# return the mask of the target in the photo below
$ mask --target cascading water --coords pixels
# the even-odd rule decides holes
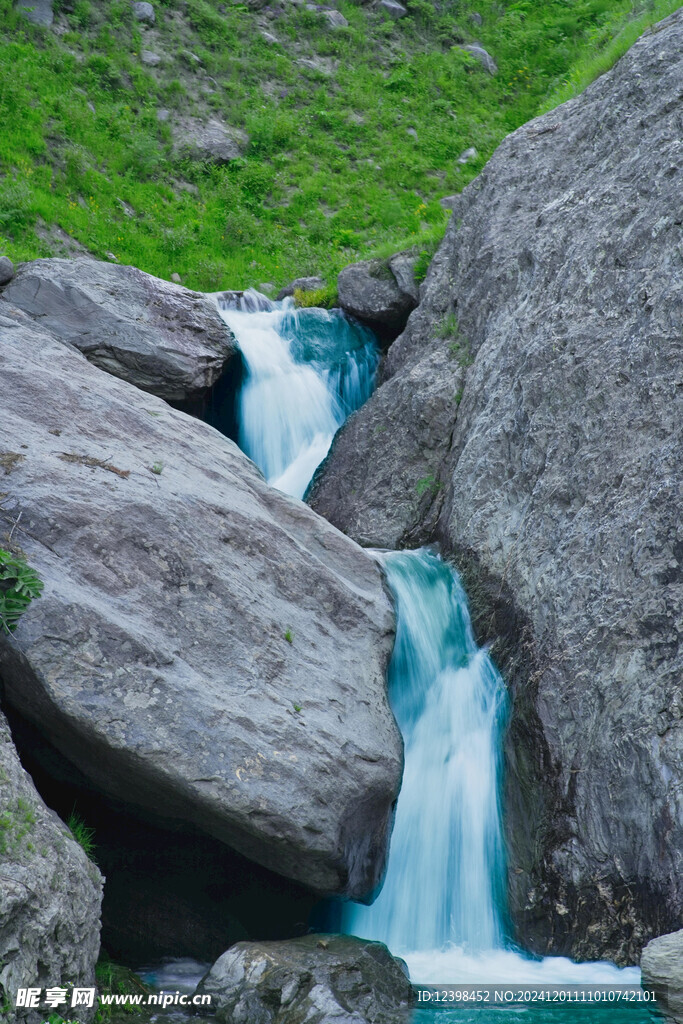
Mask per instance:
[[[247,292],[239,298],[226,300],[218,296],[219,311],[236,336],[245,363],[246,377],[240,390],[238,413],[240,447],[259,467],[272,485],[296,497],[302,497],[315,470],[326,455],[334,435],[350,413],[361,406],[372,393],[378,361],[378,349],[371,331],[345,318],[341,312],[314,308],[296,310],[288,299],[278,304],[254,292]]]
[[[421,551],[383,554],[382,561],[396,602],[397,636],[389,673],[389,695],[405,744],[405,771],[398,803],[388,871],[382,892],[371,907],[348,905],[344,918],[345,931],[384,941],[393,951],[436,950],[454,942],[474,951],[496,948],[503,940],[501,909],[505,870],[499,794],[501,731],[505,722],[506,689],[486,651],[476,648],[464,592],[455,574],[436,555]]]
[[[487,653],[475,643],[465,595],[457,575],[435,554],[425,551],[379,553],[397,604],[397,637],[389,673],[389,696],[405,741],[405,767],[385,883],[373,906],[344,905],[344,931],[381,940],[407,961],[413,980],[422,983],[639,984],[640,972],[635,968],[618,969],[610,963],[576,964],[563,957],[533,959],[506,943],[504,923],[506,879],[500,798],[502,743],[507,704],[505,685]],[[301,497],[340,424],[371,394],[379,356],[371,334],[334,312],[293,309],[288,303],[276,304],[252,291],[220,311],[238,339],[247,370],[239,401],[239,443],[275,486]],[[494,1020],[517,1019],[519,1009],[502,1018],[496,1009]],[[440,1020],[472,1020],[450,1012]],[[551,1020],[552,1011],[545,1011],[533,1020]]]

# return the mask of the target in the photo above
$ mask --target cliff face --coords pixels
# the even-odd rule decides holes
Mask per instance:
[[[387,356],[384,385],[341,431],[309,494],[312,506],[362,543],[391,546],[438,540],[467,573],[482,636],[499,639],[498,654],[513,689],[515,707],[508,745],[508,815],[511,911],[519,939],[537,950],[632,960],[648,936],[680,925],[683,915],[683,692],[681,688],[681,423],[683,272],[683,10],[646,33],[617,65],[578,98],[517,130],[501,145],[478,179],[454,200],[454,215],[422,290],[422,301]]]

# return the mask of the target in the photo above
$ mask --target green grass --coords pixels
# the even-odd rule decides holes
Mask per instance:
[[[647,24],[677,8],[678,0],[441,0],[408,0],[410,16],[396,23],[367,7],[339,0],[350,26],[332,31],[319,14],[289,5],[268,27],[280,41],[270,45],[260,35],[256,14],[243,3],[217,0],[157,0],[157,25],[151,34],[133,22],[128,0],[77,0],[57,16],[63,34],[32,26],[13,10],[12,0],[0,0],[0,73],[4,85],[0,116],[0,250],[16,261],[59,253],[69,238],[99,258],[114,258],[166,278],[177,271],[186,285],[203,289],[284,283],[294,277],[319,273],[333,286],[335,273],[348,262],[414,245],[422,274],[448,217],[438,199],[459,190],[477,174],[504,134],[582,87],[615,60]],[[243,157],[224,167],[195,161],[174,148],[170,125],[188,115],[218,117],[250,136]],[[477,39],[495,56],[500,72],[491,78],[457,44]],[[143,47],[161,53],[164,62],[153,70],[140,63]],[[457,156],[472,145],[480,155],[473,161],[459,166]],[[156,119],[160,108],[170,111],[170,122]],[[482,27],[471,22],[472,10],[483,15]]]
[[[83,819],[73,811],[70,815],[66,823],[74,838],[79,844],[90,859],[95,861],[94,852],[96,847],[94,842],[95,830],[87,826]]]

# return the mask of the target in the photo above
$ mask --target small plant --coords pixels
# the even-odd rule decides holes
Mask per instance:
[[[94,855],[95,845],[94,841],[95,830],[87,826],[82,818],[72,811],[66,823],[74,838],[82,848],[90,860],[95,860]]]
[[[302,709],[302,706],[296,703],[293,703],[293,708],[296,713],[300,713]]]
[[[291,645],[293,642],[293,636],[292,631],[288,629],[285,633],[284,636],[285,640]]]
[[[425,280],[429,266],[432,260],[434,253],[434,248],[430,249],[422,249],[418,256],[414,267],[413,274],[415,282],[419,284]]]
[[[161,475],[163,471],[164,465],[162,461],[156,461],[150,468],[151,472],[156,475]]]
[[[0,631],[9,634],[15,630],[20,618],[33,600],[41,595],[44,585],[36,571],[29,566],[26,561],[0,548]]]
[[[449,312],[442,320],[438,327],[438,337],[446,339],[459,337],[460,330],[457,318],[454,312]]]
[[[296,307],[301,308],[309,308],[314,307],[330,309],[337,305],[338,301],[336,286],[332,285],[319,289],[308,291],[304,291],[298,288],[294,290],[294,299]]]
[[[463,388],[461,388],[454,394],[454,399],[456,406],[460,407],[459,406],[462,400],[463,394]]]
[[[442,484],[438,481],[436,479],[433,474],[429,474],[429,475],[419,480],[415,486],[416,491],[419,497],[429,491],[437,492],[441,488]]]

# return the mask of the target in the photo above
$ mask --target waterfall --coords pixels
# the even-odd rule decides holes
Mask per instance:
[[[451,941],[475,952],[500,946],[503,938],[501,907],[505,871],[500,804],[500,735],[505,721],[506,689],[487,652],[477,648],[469,619],[465,594],[455,573],[433,553],[387,553],[381,557],[397,607],[397,635],[389,672],[389,697],[405,741],[405,771],[397,809],[388,870],[383,889],[371,907],[348,905],[344,930],[386,942],[392,950],[404,953],[418,949],[438,950]]]
[[[389,698],[405,741],[405,765],[384,886],[372,906],[346,904],[342,910],[343,931],[383,942],[407,961],[412,979],[421,983],[580,984],[640,984],[638,968],[619,969],[609,963],[576,964],[564,957],[531,958],[512,946],[505,934],[506,878],[501,805],[502,736],[507,714],[506,688],[487,651],[476,646],[464,591],[457,574],[432,551],[378,553],[395,600],[398,631],[388,677]],[[221,314],[237,338],[247,370],[238,405],[240,447],[260,466],[269,482],[295,496],[303,496],[311,477],[345,418],[371,395],[379,356],[373,334],[334,311],[314,309],[294,310],[290,303],[274,303],[253,291],[229,298],[217,297]]]
[[[294,309],[290,301],[275,303],[253,291],[237,297],[218,297],[219,311],[237,339],[247,372],[238,398],[239,446],[260,468],[270,484],[296,497],[302,497],[315,470],[326,455],[334,435],[350,413],[361,406],[372,393],[379,356],[373,332],[346,318],[339,310]]]

